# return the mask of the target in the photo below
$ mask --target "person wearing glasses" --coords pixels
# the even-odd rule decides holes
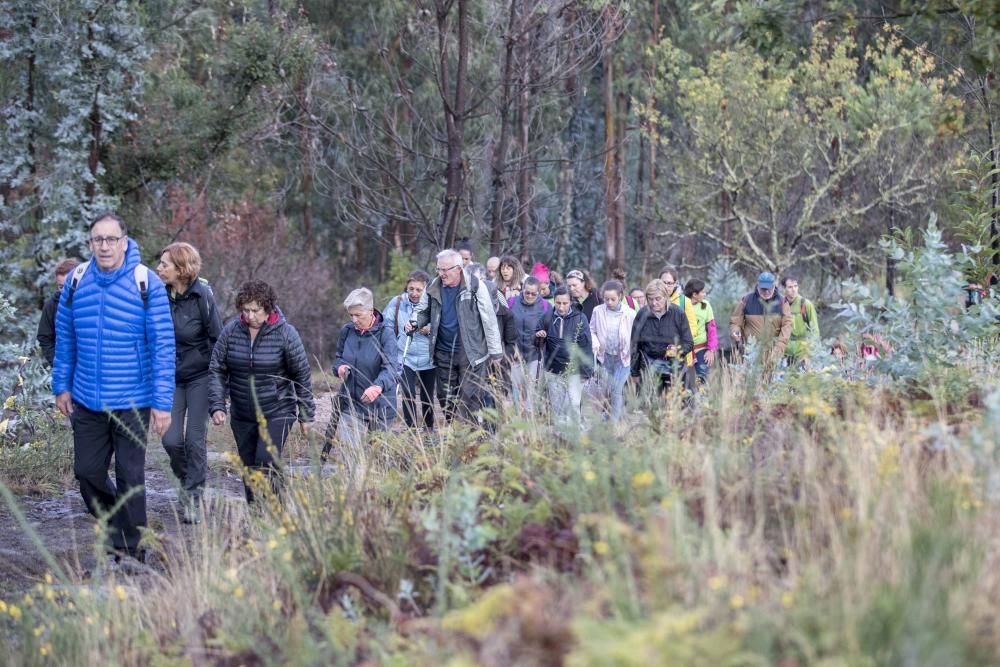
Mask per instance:
[[[663,267],[659,277],[670,293],[670,300],[672,304],[678,306],[687,318],[691,334],[694,339],[700,339],[705,332],[700,331],[697,315],[694,308],[694,304],[691,299],[685,296],[683,288],[679,281],[679,274],[677,270],[671,267]],[[696,388],[695,357],[693,352],[686,355],[685,360],[685,366],[684,379],[686,387],[693,392]]]
[[[486,281],[463,271],[461,254],[453,248],[438,253],[436,260],[437,277],[431,281],[412,313],[405,329],[407,334],[430,324],[430,349],[437,374],[436,389],[447,422],[451,423],[456,416],[472,424],[478,424],[478,411],[490,403],[487,372],[488,362],[503,360],[503,351],[497,318]]]
[[[201,521],[201,499],[208,471],[207,452],[209,362],[222,326],[212,290],[200,277],[201,258],[197,248],[185,242],[174,242],[161,252],[157,273],[167,287],[174,327],[176,348],[176,382],[170,427],[162,440],[172,471],[180,483],[181,520],[195,525]]]
[[[102,213],[88,226],[92,259],[76,268],[62,291],[56,314],[56,345],[52,383],[58,409],[72,420],[74,449],[74,472],[87,508],[96,518],[113,509],[121,498],[125,499],[109,518],[108,545],[116,560],[127,555],[144,561],[139,545],[141,527],[147,525],[144,480],[146,433],[149,428],[162,437],[170,426],[175,380],[175,338],[167,292],[161,279],[140,263],[140,248],[127,234],[126,222],[113,213]],[[115,460],[115,483],[108,474],[112,454]]]
[[[231,426],[240,458],[247,471],[243,479],[247,503],[255,502],[255,491],[263,490],[256,473],[263,473],[270,483],[271,493],[280,491],[279,460],[285,441],[297,420],[307,432],[314,416],[315,408],[311,384],[311,369],[299,334],[279,310],[274,289],[262,280],[252,280],[243,284],[236,295],[236,305],[241,315],[225,325],[213,350],[210,365],[209,404],[213,423],[220,427],[226,420],[226,387],[230,396]]]

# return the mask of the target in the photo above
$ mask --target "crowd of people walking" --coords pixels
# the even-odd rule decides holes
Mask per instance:
[[[96,517],[110,511],[109,547],[118,555],[139,556],[139,528],[145,524],[144,466],[147,429],[160,437],[179,487],[183,520],[199,523],[207,469],[207,427],[229,423],[243,467],[247,502],[263,492],[281,491],[280,455],[295,424],[310,432],[315,413],[310,367],[302,339],[279,308],[279,297],[268,283],[250,279],[236,293],[236,316],[224,323],[210,286],[202,278],[199,250],[181,241],[163,248],[155,272],[141,264],[139,249],[120,216],[106,212],[89,225],[90,261],[63,261],[56,269],[57,293],[44,304],[37,340],[52,369],[57,408],[71,419],[74,437],[74,470],[87,506]],[[388,430],[401,410],[405,427],[430,431],[457,420],[491,432],[496,414],[512,410],[566,424],[623,418],[628,387],[646,387],[653,397],[672,390],[695,396],[720,360],[719,329],[703,280],[693,279],[681,286],[678,271],[668,267],[646,285],[626,285],[620,272],[599,286],[587,270],[575,267],[563,275],[539,262],[527,272],[515,256],[492,257],[479,265],[469,245],[437,253],[434,277],[418,269],[409,274],[403,291],[378,310],[369,288],[354,288],[342,302],[350,320],[341,327],[331,371],[340,381],[325,437],[328,452],[345,421],[362,430]],[[814,305],[799,293],[799,279],[785,275],[780,292],[774,274],[761,272],[755,289],[741,298],[726,324],[737,351],[751,338],[763,346],[766,364],[804,367],[820,333]],[[584,409],[584,394],[593,398],[594,410]],[[107,474],[114,456],[115,482]]]

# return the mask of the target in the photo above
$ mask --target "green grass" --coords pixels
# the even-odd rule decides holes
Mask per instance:
[[[906,395],[849,382],[836,374],[804,375],[767,392],[755,374],[715,376],[711,400],[692,415],[674,398],[650,409],[633,404],[627,422],[560,434],[542,420],[504,422],[496,437],[456,428],[432,440],[405,432],[378,435],[334,475],[301,474],[291,478],[284,503],[264,502],[252,512],[232,501],[209,509],[207,522],[166,559],[164,572],[137,580],[101,574],[81,587],[55,573],[26,599],[8,600],[0,610],[0,631],[10,638],[9,664],[168,664],[605,665],[990,665],[1000,653],[1000,513],[989,485],[999,475],[1000,395],[987,393],[944,411],[915,410]],[[974,376],[973,386],[996,386],[996,376]],[[303,440],[298,453],[316,455]]]

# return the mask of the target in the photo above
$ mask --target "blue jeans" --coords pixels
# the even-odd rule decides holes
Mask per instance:
[[[614,419],[620,419],[623,413],[624,399],[624,388],[630,374],[630,368],[622,363],[619,356],[605,355],[604,362],[600,365],[602,382],[610,393],[612,415]]]
[[[699,350],[695,353],[695,359],[694,368],[699,382],[703,384],[707,381],[707,377],[709,372],[709,367],[705,359],[707,348]]]

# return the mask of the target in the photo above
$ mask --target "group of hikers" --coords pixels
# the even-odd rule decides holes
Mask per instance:
[[[141,264],[139,246],[129,237],[125,221],[114,213],[103,213],[89,225],[90,261],[63,261],[56,269],[57,294],[45,302],[37,340],[52,369],[52,387],[58,409],[72,420],[75,472],[87,508],[96,516],[111,511],[108,539],[113,555],[142,558],[139,528],[146,524],[144,478],[146,433],[150,429],[160,437],[179,485],[183,521],[200,522],[207,471],[208,422],[221,427],[228,419],[243,466],[246,500],[253,503],[261,478],[276,492],[282,482],[278,462],[285,442],[295,423],[310,432],[315,409],[308,358],[300,336],[281,311],[274,288],[259,279],[243,283],[235,297],[237,316],[224,323],[209,285],[200,277],[201,259],[196,247],[177,241],[162,250],[155,272]],[[541,412],[543,395],[554,420],[578,423],[590,418],[621,419],[627,383],[648,386],[654,396],[673,389],[695,395],[719,359],[719,333],[704,281],[693,278],[681,287],[676,269],[666,268],[645,286],[628,288],[619,273],[598,287],[587,270],[573,269],[562,275],[537,262],[528,275],[514,256],[494,257],[479,265],[468,244],[438,252],[434,277],[418,269],[409,274],[403,291],[378,310],[371,289],[353,289],[343,303],[350,319],[340,330],[332,371],[341,381],[325,436],[328,452],[342,428],[387,430],[401,408],[406,427],[435,430],[437,402],[445,422],[459,420],[489,430],[494,426],[484,409]],[[799,280],[785,275],[779,292],[776,277],[766,270],[758,276],[756,288],[738,302],[727,324],[730,337],[737,348],[752,338],[762,342],[768,364],[804,366],[820,331],[814,305],[799,294]],[[585,387],[596,400],[595,415],[581,413]],[[115,481],[108,474],[113,454]]]

